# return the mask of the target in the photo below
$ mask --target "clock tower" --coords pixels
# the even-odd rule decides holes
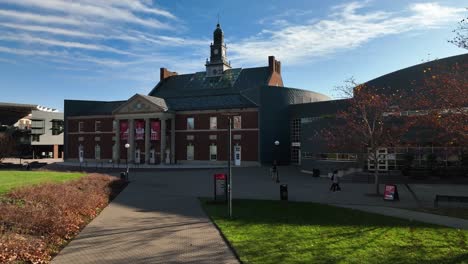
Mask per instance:
[[[230,63],[227,60],[226,51],[227,47],[224,43],[224,34],[221,28],[219,22],[213,34],[213,42],[210,46],[210,60],[206,60],[206,76],[209,77],[219,76],[223,74],[224,70],[231,69]]]

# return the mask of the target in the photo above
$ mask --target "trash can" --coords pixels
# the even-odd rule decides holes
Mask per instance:
[[[280,199],[283,200],[287,201],[288,199],[288,185],[286,184],[281,184],[280,187]]]
[[[127,172],[121,172],[120,175],[121,180],[123,180],[127,181],[128,179],[128,177]]]
[[[313,169],[313,177],[319,177],[320,175],[320,170],[318,169]]]

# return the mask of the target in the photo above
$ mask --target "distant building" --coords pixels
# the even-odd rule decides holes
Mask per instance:
[[[57,112],[49,112],[38,110],[33,110],[31,114],[31,143],[34,157],[45,157],[57,159],[59,158],[63,158],[63,129],[64,117],[63,113]]]
[[[356,168],[361,166],[358,161],[359,155],[364,154],[352,149],[338,153],[330,149],[319,133],[322,129],[330,127],[337,113],[348,108],[348,99],[291,105],[289,109],[291,143],[292,153],[297,153],[291,157],[291,163],[300,165],[303,170],[310,171],[317,169],[328,172],[338,169]],[[459,166],[462,161],[462,152],[468,150],[466,146],[452,146],[447,142],[435,142],[428,136],[424,136],[424,132],[419,135],[407,146],[394,147],[382,146],[379,151],[379,164],[377,169],[382,172],[402,169],[408,161],[404,159],[409,155],[413,158],[412,163],[415,167],[422,167],[426,166],[429,155],[433,155],[439,165],[449,167]],[[397,94],[399,89],[406,89],[408,96],[419,91],[424,85],[424,71],[429,68],[446,67],[450,70],[455,64],[462,65],[468,65],[468,54],[463,54],[420,64],[396,71],[366,82],[367,87],[378,89]],[[375,169],[372,162],[368,162],[364,168],[371,170]],[[407,112],[402,112],[401,116],[407,116],[412,114]]]
[[[205,71],[180,75],[165,68],[160,68],[160,81],[148,95],[137,94],[125,101],[91,101],[65,100],[64,106],[65,116],[65,160],[84,160],[145,163],[150,164],[195,163],[225,163],[228,158],[228,117],[232,118],[232,153],[237,165],[268,163],[281,158],[282,162],[289,162],[289,130],[287,126],[289,122],[288,109],[289,104],[330,100],[325,95],[305,90],[284,87],[281,73],[281,63],[272,56],[268,57],[268,66],[253,68],[233,68],[227,58],[227,48],[224,42],[224,34],[219,23],[213,33],[213,42],[210,46],[210,59],[206,60]],[[124,147],[127,142],[131,145],[128,150]],[[281,142],[279,146],[274,145],[275,140]]]
[[[32,104],[0,103],[0,131],[3,133],[10,133],[15,139],[17,144],[14,156],[20,157],[49,158],[63,158],[63,114],[54,109]]]

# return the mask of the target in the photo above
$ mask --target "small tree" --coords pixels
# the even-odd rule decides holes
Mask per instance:
[[[15,143],[13,139],[10,134],[4,133],[0,133],[0,163],[4,158],[8,157],[13,153],[14,149]]]
[[[393,146],[400,141],[402,133],[407,133],[408,125],[400,119],[394,118],[391,113],[394,105],[400,97],[389,95],[381,90],[368,88],[366,85],[358,84],[351,78],[345,82],[344,86],[337,87],[338,92],[343,96],[349,98],[349,105],[345,111],[339,111],[337,115],[337,125],[332,129],[325,129],[321,132],[328,143],[329,147],[336,149],[353,147],[358,150],[368,154],[368,160],[372,162],[374,166],[375,192],[379,195],[379,175],[378,171],[379,157],[379,148]]]
[[[468,49],[468,17],[463,19],[458,23],[458,27],[452,32],[456,33],[456,37],[454,37],[454,39],[448,41],[452,43],[461,48]]]

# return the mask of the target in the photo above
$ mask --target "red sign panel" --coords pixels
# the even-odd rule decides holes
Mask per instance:
[[[151,121],[151,140],[160,140],[160,122],[158,121]]]
[[[121,121],[120,124],[120,136],[121,140],[128,140],[129,131],[128,122],[126,121]]]
[[[145,124],[143,120],[136,120],[135,123],[135,139],[138,140],[144,140],[145,128],[144,129]]]
[[[396,185],[385,185],[384,196],[384,200],[399,200],[398,192],[397,187]]]

